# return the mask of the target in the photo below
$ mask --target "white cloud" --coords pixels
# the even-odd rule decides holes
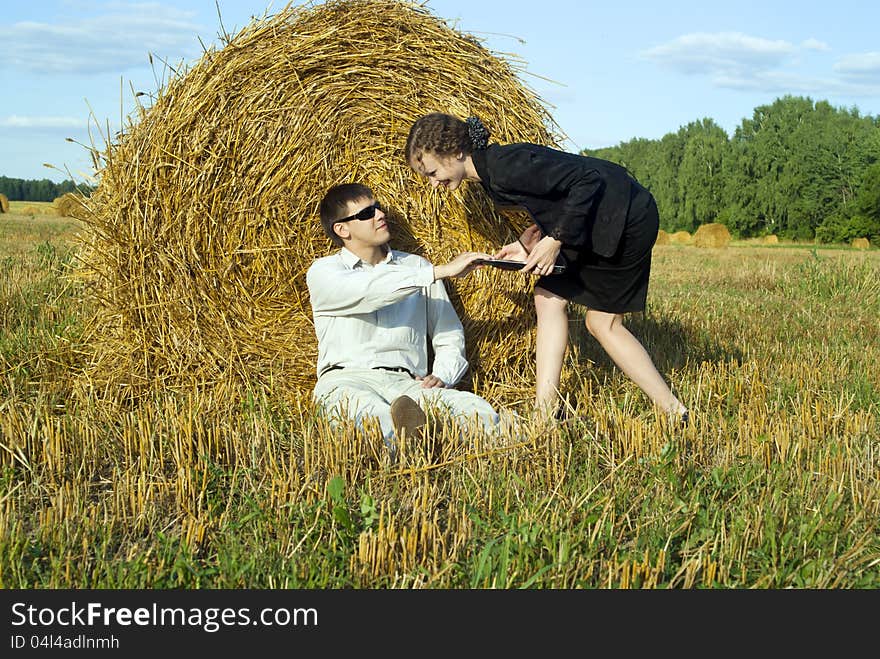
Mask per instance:
[[[834,70],[846,78],[857,81],[873,82],[880,83],[880,52],[869,52],[865,53],[849,55],[841,58],[834,66]]]
[[[104,6],[107,13],[56,23],[27,21],[15,23],[6,27],[0,45],[0,60],[12,67],[35,73],[118,73],[129,68],[148,65],[148,52],[175,62],[198,57],[200,49],[196,36],[203,29],[192,21],[194,14],[157,3],[117,4]]]
[[[791,56],[797,49],[788,42],[780,40],[773,41],[734,32],[722,32],[720,33],[694,33],[681,36],[668,43],[643,51],[642,56],[686,74],[699,74],[722,77],[732,76],[737,77],[748,71],[763,70],[777,66]]]
[[[809,50],[825,52],[832,50],[829,45],[825,43],[814,38],[810,38],[805,40],[801,43],[801,47],[805,50]]]
[[[707,77],[715,87],[782,94],[871,96],[877,95],[880,82],[880,51],[844,57],[824,76],[821,70],[807,76],[797,70],[802,63],[800,55],[805,51],[830,51],[830,46],[816,39],[809,38],[797,46],[782,40],[769,40],[731,32],[716,33],[694,33],[681,36],[669,42],[642,52],[642,56],[685,75],[699,75]]]
[[[80,118],[57,116],[46,116],[42,117],[11,115],[6,117],[0,117],[0,127],[7,128],[23,128],[27,129],[34,128],[86,128],[87,122]]]

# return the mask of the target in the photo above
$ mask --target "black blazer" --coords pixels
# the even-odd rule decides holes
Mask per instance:
[[[549,235],[561,241],[565,247],[591,251],[609,259],[617,251],[629,211],[631,195],[638,184],[623,167],[606,160],[565,152],[536,144],[518,143],[506,145],[494,145],[473,152],[472,159],[483,186],[493,200],[503,205],[521,206],[527,210],[544,235]]]

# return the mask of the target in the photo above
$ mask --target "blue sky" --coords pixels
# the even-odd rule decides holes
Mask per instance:
[[[701,0],[633,0],[613,3],[593,0],[427,0],[426,7],[458,28],[479,38],[495,53],[511,53],[526,64],[524,80],[540,97],[569,139],[563,146],[571,151],[609,146],[637,137],[656,139],[692,121],[710,117],[730,134],[758,106],[787,94],[826,100],[836,107],[857,107],[863,115],[880,115],[880,3],[863,0],[740,0],[720,3]],[[0,176],[85,181],[92,172],[87,150],[79,144],[103,146],[105,141],[95,122],[114,131],[134,107],[132,90],[152,92],[162,85],[162,66],[150,67],[149,56],[173,63],[195,63],[202,53],[200,42],[216,44],[221,22],[232,35],[257,17],[280,10],[287,3],[258,0],[166,0],[139,2],[119,0],[19,0],[4,4],[4,26],[0,47]]]

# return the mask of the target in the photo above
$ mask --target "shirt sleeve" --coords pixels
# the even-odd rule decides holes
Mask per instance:
[[[449,298],[443,282],[437,279],[428,289],[427,302],[427,313],[428,335],[434,351],[432,374],[438,377],[448,386],[454,386],[466,373],[468,366],[465,349],[465,337],[462,324]]]
[[[588,222],[594,207],[604,188],[605,183],[600,173],[589,165],[588,161],[576,155],[545,149],[528,149],[522,148],[509,151],[500,156],[493,170],[492,183],[500,189],[517,195],[559,200],[559,212],[553,214],[552,220],[544,220],[543,232],[570,246],[583,246],[589,234]]]
[[[433,266],[425,260],[416,266],[397,263],[381,263],[372,268],[351,269],[332,259],[323,259],[311,264],[306,277],[313,315],[344,316],[372,312],[394,303],[431,285],[434,281]]]

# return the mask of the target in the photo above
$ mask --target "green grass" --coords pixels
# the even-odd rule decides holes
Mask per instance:
[[[13,588],[880,588],[880,372],[880,256],[877,251],[744,246],[723,251],[674,246],[656,249],[648,311],[627,320],[694,413],[695,423],[685,431],[669,428],[634,386],[615,369],[573,315],[573,344],[563,377],[577,418],[551,428],[528,426],[506,446],[488,446],[477,432],[468,446],[452,446],[437,465],[413,455],[396,464],[367,455],[366,445],[377,440],[376,431],[332,430],[312,414],[307,400],[216,384],[186,391],[158,390],[136,404],[115,392],[93,391],[80,375],[89,358],[88,295],[63,276],[74,260],[68,240],[76,225],[58,217],[40,227],[6,225],[0,244],[0,376],[0,587]]]

